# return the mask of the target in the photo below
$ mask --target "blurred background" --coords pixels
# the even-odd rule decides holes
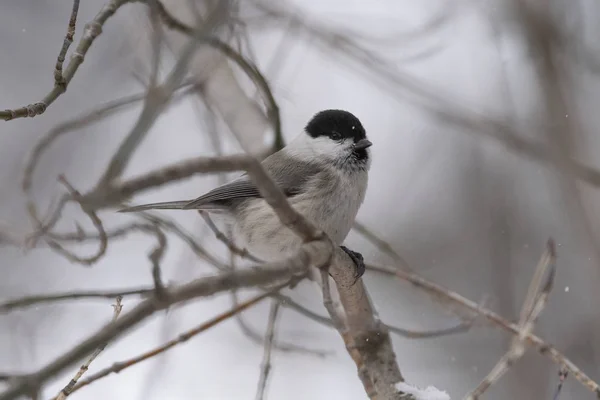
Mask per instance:
[[[373,143],[369,190],[357,219],[387,241],[418,273],[474,301],[484,303],[508,319],[516,321],[531,277],[549,236],[557,242],[558,268],[555,287],[534,331],[565,354],[594,380],[600,375],[600,303],[599,188],[572,168],[572,161],[600,169],[597,103],[600,99],[600,44],[600,5],[593,1],[494,0],[260,1],[231,1],[220,37],[258,67],[268,81],[279,107],[285,141],[295,137],[314,113],[327,108],[347,109],[361,119]],[[57,125],[87,113],[109,101],[145,91],[153,68],[152,26],[146,5],[126,3],[105,25],[66,91],[42,116],[3,123],[0,130],[0,231],[21,239],[33,230],[21,184],[27,160],[37,142]],[[257,148],[272,143],[273,134],[254,86],[235,65],[210,48],[202,47],[190,66],[190,75],[203,82],[202,89],[171,103],[135,151],[121,179],[130,178],[186,158],[236,153],[241,149],[219,112],[234,114],[241,127],[252,125],[245,140]],[[104,379],[71,395],[78,399],[249,399],[255,395],[264,347],[246,335],[236,320],[230,320],[161,356]],[[127,288],[153,284],[148,256],[157,239],[136,233],[110,242],[106,255],[94,266],[77,265],[42,244],[27,252],[5,240],[0,248],[0,301],[22,296],[72,290]],[[37,101],[52,89],[54,64],[65,36],[72,0],[4,0],[0,20],[0,109],[16,108]],[[267,395],[268,399],[366,399],[355,367],[336,332],[284,308],[277,328],[277,342],[305,347],[311,351],[274,351]],[[85,300],[41,305],[0,315],[0,372],[26,373],[37,370],[107,323],[112,316],[111,300]],[[400,367],[407,381],[420,386],[434,385],[458,399],[478,384],[510,345],[510,335],[492,326],[477,326],[465,333],[429,339],[392,338]],[[63,173],[82,194],[94,189],[114,153],[138,119],[144,103],[139,102],[61,136],[46,149],[33,173],[31,193],[42,215],[65,192],[56,177]],[[105,350],[91,366],[90,373],[143,352],[231,307],[231,297],[225,294],[156,314]],[[368,272],[365,281],[382,320],[397,327],[422,331],[452,326],[458,318],[410,285]],[[558,366],[532,349],[484,397],[490,399],[551,399],[558,381]],[[184,282],[216,271],[176,238],[170,238],[162,269],[165,282]],[[230,176],[200,175],[135,195],[133,203],[194,198]],[[161,212],[185,228],[219,259],[228,260],[227,250],[194,212]],[[187,37],[162,27],[160,80],[170,72]],[[209,0],[162,0],[166,9],[189,25],[208,7]],[[372,263],[391,264],[391,259],[353,231],[345,242]],[[79,208],[69,204],[56,226],[57,232],[93,227]],[[319,293],[304,283],[288,295],[317,314],[326,315]],[[264,336],[270,304],[265,301],[242,316],[253,331]],[[103,2],[81,2],[73,51],[89,21],[100,11]],[[573,379],[567,379],[560,399],[591,399],[595,396]],[[42,399],[54,396],[73,376],[75,368],[45,386]],[[133,218],[107,209],[99,214],[107,227],[114,227]],[[68,245],[78,255],[94,254],[98,245],[94,242]],[[140,299],[124,299],[124,313]]]

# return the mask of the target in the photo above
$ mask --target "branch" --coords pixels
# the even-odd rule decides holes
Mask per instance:
[[[476,303],[462,296],[439,285],[429,281],[414,273],[408,273],[393,267],[383,266],[368,265],[366,269],[393,276],[410,283],[414,286],[465,310],[483,317],[494,325],[514,335],[519,335],[521,330],[517,324],[512,323],[496,313],[479,305]],[[581,383],[596,395],[600,396],[600,386],[582,371],[570,360],[551,345],[532,333],[528,333],[524,338],[527,343],[537,349],[540,354],[547,356],[557,364],[563,366]]]
[[[100,344],[118,338],[130,329],[156,312],[167,308],[173,305],[200,297],[205,297],[236,288],[244,288],[271,284],[294,277],[306,275],[309,265],[323,265],[329,260],[322,255],[327,254],[329,247],[320,242],[312,242],[304,245],[296,256],[287,259],[281,262],[266,264],[264,268],[238,271],[197,279],[187,284],[171,289],[165,289],[165,300],[159,301],[154,298],[146,300],[112,324],[108,325],[56,359],[43,368],[12,385],[4,392],[0,394],[0,400],[11,400],[30,392],[32,388],[37,388],[50,378],[64,371],[94,349]]]
[[[197,174],[202,174],[220,172],[231,172],[244,170],[248,163],[248,156],[240,154],[235,155],[216,157],[197,157],[154,170],[137,177],[121,182],[111,184],[105,187],[98,188],[84,195],[82,201],[95,209],[105,208],[117,205],[126,201],[135,194],[172,182],[192,177]]]
[[[99,346],[90,357],[81,367],[72,380],[64,387],[56,398],[58,400],[65,400],[72,392],[74,387],[78,381],[88,369],[90,365],[97,356],[104,350],[108,343],[107,342]],[[113,305],[114,310],[112,322],[114,323],[118,317],[122,310],[121,297],[116,297],[116,304]]]
[[[100,35],[103,26],[110,17],[123,5],[138,0],[112,0],[105,5],[92,21],[86,24],[83,36],[78,45],[62,75],[61,83],[56,83],[51,91],[41,100],[33,104],[13,110],[0,111],[0,120],[9,121],[17,118],[32,117],[43,114],[47,108],[61,95],[66,92],[67,87],[82,63],[87,52],[95,40]],[[58,70],[60,62],[60,69],[62,70],[61,54],[67,51],[68,46],[63,45],[57,61],[56,68]],[[74,7],[78,6],[79,1],[75,1],[69,27],[70,30],[72,20],[74,28],[77,12]],[[68,40],[70,31],[68,32],[64,42]]]
[[[400,254],[396,252],[390,244],[379,237],[363,224],[355,220],[353,227],[356,231],[377,247],[379,250],[388,255],[394,260],[399,267],[404,269],[408,271],[412,271],[409,265]]]
[[[7,301],[7,302],[0,304],[0,314],[5,313],[20,308],[24,308],[36,305],[42,303],[58,302],[62,301],[80,299],[108,299],[117,297],[140,296],[144,297],[153,292],[153,288],[139,288],[137,289],[122,290],[100,291],[67,292],[63,293],[44,295],[35,295]]]
[[[63,69],[63,65],[68,49],[72,43],[75,33],[77,16],[80,2],[79,0],[74,0],[71,14],[67,30],[67,33],[64,40],[56,62],[54,74],[55,82],[55,86],[61,86],[65,87],[66,85],[65,79],[62,73]]]
[[[508,352],[504,354],[491,371],[476,388],[465,397],[465,400],[477,400],[480,396],[503,376],[525,353],[525,338],[532,333],[536,321],[539,315],[547,303],[548,296],[553,286],[556,266],[555,261],[556,257],[554,243],[549,239],[546,249],[537,267],[527,292],[527,295],[522,307],[519,323],[519,332],[517,336],[513,338],[512,343]],[[550,272],[546,278],[546,282],[542,285],[542,280],[550,267]]]
[[[50,248],[62,255],[70,261],[76,263],[88,266],[97,262],[102,258],[106,251],[108,246],[108,238],[102,222],[95,211],[81,202],[82,197],[80,193],[68,182],[64,176],[60,176],[60,181],[66,186],[70,193],[69,198],[79,203],[82,210],[90,219],[97,230],[100,244],[96,253],[88,257],[80,257],[66,249],[56,241],[50,238],[45,238],[46,242]]]
[[[555,395],[554,393],[553,400],[559,400],[563,385],[568,376],[568,371],[563,365],[559,370],[558,374],[559,378],[559,382],[556,388]]]
[[[279,302],[275,300],[272,300],[269,316],[267,331],[265,339],[263,360],[261,369],[261,373],[258,385],[257,393],[255,399],[258,400],[263,400],[269,375],[271,368],[271,355],[275,333],[275,327],[280,306]]]
[[[340,248],[335,248],[334,257],[328,272],[335,282],[345,314],[344,328],[338,328],[347,348],[357,367],[358,373],[367,393],[371,399],[411,399],[396,389],[396,384],[404,381],[396,360],[388,330],[375,316],[376,314],[362,279],[355,280],[354,272],[354,263],[346,253]],[[332,319],[336,317],[330,313]]]
[[[175,339],[168,342],[161,346],[151,350],[137,357],[127,360],[115,363],[110,367],[104,369],[90,376],[85,380],[79,383],[74,387],[72,393],[92,383],[113,373],[119,373],[123,370],[159,355],[176,346],[185,342],[203,332],[227,320],[240,312],[257,304],[265,298],[282,289],[282,285],[270,291],[257,296],[240,304],[236,307],[215,317],[208,321],[186,332],[181,334]]]

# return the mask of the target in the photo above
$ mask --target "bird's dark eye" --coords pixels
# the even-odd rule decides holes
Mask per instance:
[[[333,140],[338,140],[342,139],[342,137],[340,133],[334,131],[334,132],[331,133],[330,138]]]

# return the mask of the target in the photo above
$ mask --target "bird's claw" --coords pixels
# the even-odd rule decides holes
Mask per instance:
[[[364,273],[366,268],[362,254],[351,250],[344,246],[339,247],[351,258],[354,263],[356,267],[355,279],[352,285],[354,285],[359,278],[361,278]]]

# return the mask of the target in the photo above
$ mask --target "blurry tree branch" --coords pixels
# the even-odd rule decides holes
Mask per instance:
[[[24,297],[17,299],[8,301],[0,304],[0,313],[5,313],[13,310],[37,305],[47,303],[80,299],[109,299],[118,297],[139,296],[144,296],[152,293],[153,288],[142,288],[138,289],[132,289],[120,291],[118,290],[105,291],[67,292],[58,294],[38,295]]]
[[[77,17],[79,6],[80,0],[74,0],[72,10],[66,35],[62,46],[56,62],[54,74],[55,82],[55,86],[65,86],[66,90],[66,82],[62,72],[63,72],[63,64],[65,60],[66,54],[71,44],[72,44],[75,33]]]
[[[34,117],[41,114],[61,95],[66,92],[68,85],[83,62],[87,52],[96,38],[100,35],[103,26],[110,17],[124,4],[139,0],[111,0],[106,4],[102,8],[92,21],[86,24],[83,36],[80,41],[76,49],[71,56],[71,59],[63,73],[62,64],[67,51],[73,36],[79,2],[78,0],[74,0],[73,9],[66,38],[59,54],[55,68],[55,84],[53,88],[42,100],[24,107],[11,110],[0,111],[0,119],[8,121],[18,118],[30,117]]]
[[[504,354],[492,370],[476,388],[465,397],[466,400],[475,400],[479,399],[481,395],[500,379],[525,353],[526,346],[525,339],[532,333],[536,320],[544,308],[547,302],[548,296],[553,286],[556,269],[555,259],[556,259],[554,243],[550,240],[544,253],[537,267],[529,287],[526,298],[523,304],[518,325],[519,331],[517,335],[512,339],[512,343],[508,352]]]
[[[273,347],[277,320],[280,305],[277,300],[272,300],[270,308],[268,323],[264,346],[264,351],[260,377],[258,384],[257,392],[255,398],[257,400],[263,400],[271,368],[271,355]]]
[[[38,371],[25,376],[0,394],[0,400],[9,400],[38,389],[47,380],[74,364],[102,343],[116,339],[148,317],[158,311],[166,309],[175,304],[189,301],[201,297],[206,297],[235,288],[253,287],[288,280],[295,276],[307,274],[308,265],[322,265],[328,261],[327,253],[327,246],[320,242],[316,241],[304,245],[297,256],[275,263],[266,264],[262,268],[236,271],[197,279],[189,283],[174,288],[166,289],[164,295],[160,300],[154,297],[144,301],[113,323],[109,324],[74,347]]]
[[[437,284],[433,283],[414,273],[406,272],[397,268],[385,266],[367,265],[367,270],[370,270],[388,275],[395,276],[400,279],[407,282],[420,289],[440,299],[444,299],[447,303],[483,317],[492,324],[512,334],[517,336],[521,334],[522,330],[518,325],[507,320],[493,311],[489,310],[466,298]],[[529,345],[533,346],[541,354],[549,357],[557,364],[563,366],[581,383],[591,391],[596,394],[600,394],[600,386],[590,378],[578,367],[561,353],[554,347],[532,333],[525,332],[523,340]],[[546,300],[542,297],[538,297],[538,300]],[[542,301],[539,305],[543,305]]]
[[[106,343],[100,345],[89,358],[80,368],[75,376],[60,392],[56,398],[58,400],[63,400],[67,398],[72,392],[74,387],[78,382],[81,377],[88,369],[90,365],[94,360],[104,349],[108,345],[107,341]],[[121,302],[122,298],[120,296],[116,298],[116,304],[113,305],[114,311],[113,318],[112,322],[114,322],[118,317],[122,310],[122,306]]]
[[[132,359],[114,363],[111,367],[106,368],[90,376],[86,379],[80,382],[74,386],[72,392],[74,392],[92,383],[113,373],[119,373],[125,369],[163,353],[174,347],[187,341],[197,335],[227,320],[240,312],[257,304],[269,296],[278,291],[283,287],[279,286],[269,291],[241,303],[236,307],[228,311],[217,316],[193,329],[179,335],[176,339],[172,340],[161,346],[145,353]]]

